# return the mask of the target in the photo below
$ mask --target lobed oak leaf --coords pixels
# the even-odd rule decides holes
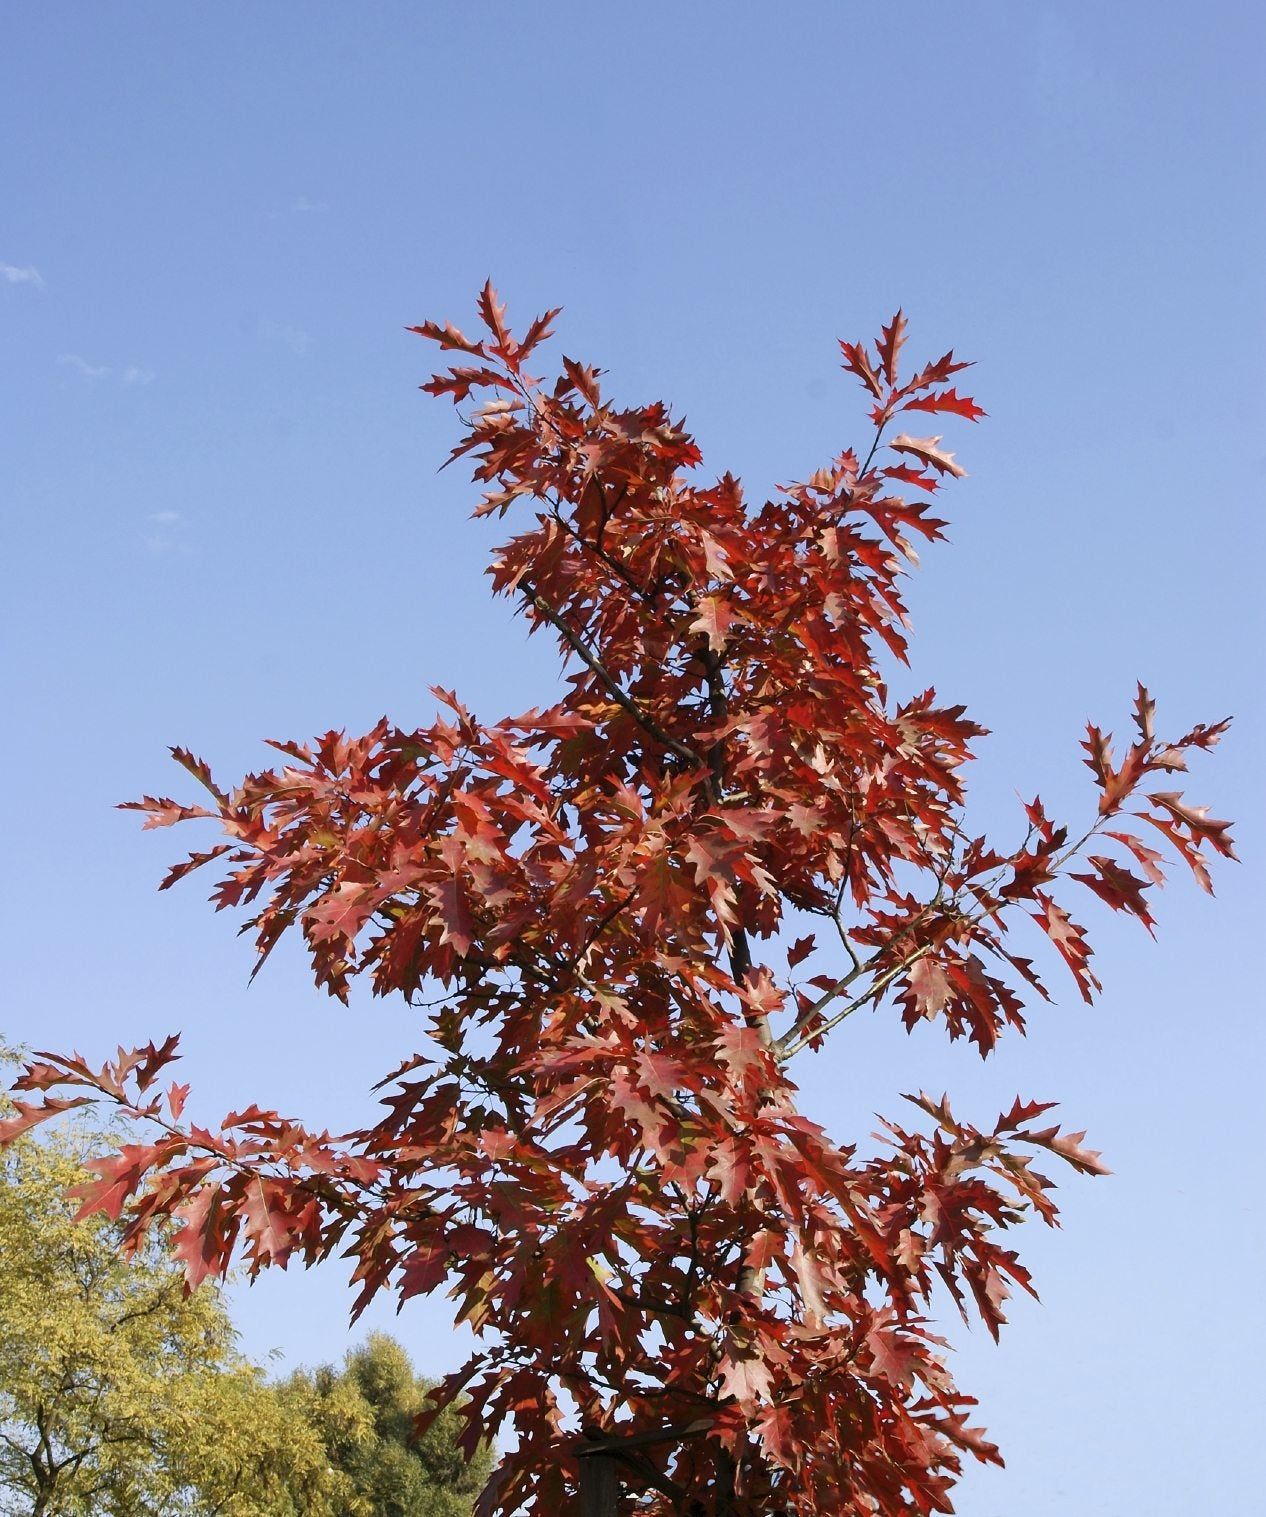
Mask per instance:
[[[7,1145],[24,1133],[61,1112],[90,1103],[91,1097],[62,1098],[47,1096],[41,1101],[34,1104],[15,1099],[11,1103],[17,1114],[0,1120],[0,1147]]]
[[[905,387],[903,393],[911,393],[939,384],[943,384],[951,375],[972,366],[970,362],[955,360],[951,350],[926,366]]]
[[[770,1400],[772,1381],[769,1365],[760,1357],[740,1351],[732,1345],[722,1355],[718,1364],[722,1397],[733,1397],[742,1408],[753,1408],[758,1402]]]
[[[180,1039],[178,1034],[170,1034],[161,1045],[155,1045],[152,1041],[142,1048],[135,1051],[136,1059],[134,1074],[137,1091],[142,1094],[156,1078],[158,1073],[170,1063],[179,1060],[180,1056],[177,1051]]]
[[[885,378],[890,386],[895,386],[897,381],[897,367],[899,353],[906,340],[907,321],[900,308],[890,323],[882,328],[882,334],[876,345],[879,358]]]
[[[1008,1112],[1000,1116],[994,1129],[995,1134],[1014,1131],[1058,1104],[1054,1102],[1021,1101],[1017,1096]]]
[[[541,343],[553,335],[553,323],[561,313],[562,307],[550,309],[533,320],[519,346],[519,359],[527,356]]]
[[[1207,843],[1215,852],[1231,859],[1237,859],[1228,834],[1232,824],[1227,821],[1210,818],[1208,806],[1194,806],[1185,801],[1181,792],[1149,792],[1146,800],[1168,813],[1186,834],[1196,848]]]
[[[706,573],[710,578],[724,582],[733,581],[734,573],[726,557],[724,548],[712,534],[701,529],[699,535],[700,542],[704,550],[705,566]]]
[[[596,410],[600,406],[601,398],[598,383],[599,371],[567,357],[563,357],[562,364],[571,386],[575,389],[590,406]]]
[[[260,1124],[273,1124],[281,1121],[275,1111],[262,1109],[257,1103],[253,1102],[241,1110],[234,1110],[227,1113],[221,1125],[224,1131],[239,1127],[248,1127]]]
[[[159,890],[166,890],[193,871],[231,851],[232,844],[218,844],[208,850],[191,852],[185,860],[171,867],[159,885]],[[175,821],[213,815],[202,808],[179,808],[179,815],[169,815],[163,820],[158,820],[154,814],[144,826],[172,825]]]
[[[921,462],[934,468],[941,474],[948,474],[957,478],[965,477],[966,471],[956,463],[952,454],[938,447],[941,440],[939,436],[920,438],[902,434],[890,441],[889,446],[897,451],[906,453],[918,458]]]
[[[1037,1145],[1062,1158],[1075,1169],[1088,1175],[1108,1176],[1112,1172],[1103,1164],[1099,1153],[1080,1146],[1086,1135],[1084,1131],[1064,1135],[1057,1126],[1038,1132],[1022,1132],[1016,1135],[1024,1141]]]
[[[675,1132],[676,1117],[655,1097],[646,1095],[629,1073],[618,1070],[612,1075],[608,1088],[608,1097],[612,1110],[632,1126],[638,1136],[639,1143],[654,1153],[659,1153]]]
[[[516,350],[505,320],[506,305],[499,298],[489,278],[478,296],[478,307],[481,318],[496,340],[494,349],[504,357],[510,357]]]
[[[1100,855],[1092,855],[1087,860],[1093,872],[1072,873],[1070,877],[1087,886],[1113,910],[1125,911],[1137,917],[1153,936],[1155,923],[1149,909],[1145,894],[1149,884],[1110,858]]]
[[[219,1234],[218,1190],[213,1185],[202,1185],[172,1211],[172,1217],[181,1224],[172,1244],[172,1256],[183,1265],[187,1290],[194,1291],[210,1274],[219,1272],[221,1265],[227,1263],[228,1252],[223,1239]]]
[[[816,945],[815,935],[811,933],[796,940],[789,949],[787,955],[788,968],[793,969],[809,957],[814,952]]]
[[[827,1282],[820,1265],[811,1252],[806,1249],[798,1237],[793,1245],[790,1261],[805,1309],[806,1322],[811,1326],[819,1326],[827,1313],[823,1293]],[[748,1262],[753,1262],[749,1253]]]
[[[865,1344],[870,1355],[871,1369],[896,1387],[906,1391],[913,1385],[917,1371],[922,1365],[926,1351],[922,1342],[904,1331],[891,1308],[884,1308],[875,1314],[865,1334]]]
[[[447,395],[456,403],[466,400],[474,389],[492,389],[514,390],[513,382],[500,372],[484,366],[454,366],[445,373],[435,375],[421,387],[424,392],[437,397]],[[484,406],[484,413],[491,414],[491,402]]]
[[[727,600],[714,594],[701,597],[697,603],[697,615],[690,625],[690,631],[705,635],[710,649],[715,652],[723,652],[726,646],[728,629],[737,619]]]
[[[1140,681],[1137,685],[1137,691],[1134,712],[1134,718],[1141,742],[1150,746],[1154,737],[1154,718],[1156,703]]]
[[[285,1267],[294,1246],[296,1217],[288,1207],[289,1197],[281,1186],[256,1174],[248,1185],[240,1209],[246,1235],[253,1250],[252,1262],[256,1267],[267,1262]]]
[[[1037,886],[1047,883],[1054,877],[1051,840],[1043,839],[1044,846],[1020,850],[1007,861],[1012,877],[998,887],[998,894],[1002,899],[1010,901],[1031,898]]]
[[[1094,993],[1103,987],[1088,967],[1092,951],[1087,941],[1085,932],[1051,897],[1039,891],[1035,894],[1041,910],[1031,915],[1046,934],[1072,972],[1082,996],[1087,1003],[1092,1003]]]
[[[1165,883],[1165,876],[1160,866],[1165,856],[1157,850],[1147,847],[1134,835],[1112,830],[1108,830],[1103,834],[1122,844],[1132,854],[1142,867],[1151,885],[1160,886]]]
[[[893,466],[887,466],[879,471],[883,477],[893,479],[928,492],[934,492],[940,488],[940,481],[933,475],[927,474],[909,465],[901,464]]]
[[[914,410],[934,413],[949,413],[956,414],[974,422],[988,413],[970,397],[960,396],[954,388],[907,400],[897,410],[904,411]]]
[[[461,880],[455,875],[447,875],[439,882],[425,886],[425,894],[435,909],[441,928],[441,940],[451,944],[461,959],[469,955],[474,942],[475,927]]]
[[[729,1026],[716,1037],[716,1047],[720,1059],[736,1082],[743,1082],[753,1073],[768,1075],[770,1052],[759,1027],[747,1026]],[[783,996],[766,968],[754,973],[741,993],[748,1008],[757,1014],[775,1012],[781,1008]]]
[[[958,1138],[962,1130],[953,1116],[946,1093],[937,1101],[926,1092],[920,1091],[917,1095],[903,1094],[903,1098],[933,1118],[942,1129],[951,1137]]]
[[[853,343],[841,340],[839,346],[844,358],[844,367],[861,379],[866,388],[878,399],[883,398],[883,388],[864,343]]]
[[[441,349],[460,350],[482,357],[486,350],[482,341],[472,341],[449,321],[442,326],[433,321],[426,321],[420,325],[407,327],[406,330],[438,343]]]
[[[146,1173],[163,1154],[162,1145],[123,1145],[117,1154],[89,1161],[84,1167],[97,1175],[97,1179],[74,1187],[68,1194],[80,1201],[78,1216],[82,1217],[100,1211],[113,1220],[119,1219],[124,1206],[137,1189]]]
[[[933,1424],[938,1434],[957,1446],[969,1452],[982,1463],[991,1463],[1001,1467],[1004,1462],[999,1448],[986,1438],[984,1429],[969,1425],[964,1417],[958,1414],[948,1414],[935,1419]],[[975,1404],[974,1398],[959,1396],[959,1404]]]
[[[1154,751],[1148,761],[1148,767],[1166,772],[1185,772],[1188,767],[1186,755],[1182,748],[1175,744]]]
[[[719,1198],[727,1206],[733,1206],[748,1190],[752,1169],[751,1159],[748,1147],[731,1138],[723,1138],[713,1143],[705,1173],[709,1182],[717,1185]]]
[[[451,1252],[447,1246],[438,1243],[417,1245],[410,1252],[404,1264],[399,1285],[399,1296],[402,1301],[414,1296],[430,1294],[444,1282],[449,1273]]]
[[[1211,724],[1200,723],[1179,739],[1174,746],[1180,749],[1192,747],[1207,751],[1217,745],[1232,723],[1232,718],[1226,718]]]
[[[641,917],[643,930],[649,934],[656,931],[662,918],[671,911],[680,894],[680,888],[667,850],[658,849],[639,866],[634,905]]]
[[[1112,1172],[1102,1162],[1100,1153],[1081,1146],[1086,1134],[1082,1131],[1074,1133],[1054,1136],[1046,1146],[1053,1152],[1057,1154],[1076,1169],[1087,1174],[1099,1176],[1107,1176]]]
[[[780,1234],[766,1227],[755,1234],[745,1251],[744,1261],[747,1266],[757,1271],[766,1270],[772,1261],[781,1257],[783,1252],[783,1239]]]
[[[947,1005],[953,996],[953,989],[941,965],[933,958],[926,957],[916,960],[907,973],[906,979],[918,1017],[931,1019]]]
[[[354,940],[374,910],[374,893],[361,883],[344,882],[329,891],[305,912],[304,921],[312,940],[318,943],[335,939]]]
[[[637,1056],[636,1065],[639,1079],[643,1087],[655,1097],[672,1099],[676,1091],[688,1083],[684,1067],[677,1059],[664,1054],[641,1052]]]
[[[12,1086],[14,1090],[30,1091],[39,1090],[46,1091],[59,1084],[96,1084],[81,1055],[75,1054],[68,1059],[56,1054],[41,1051],[36,1053],[35,1058],[24,1066],[22,1073]]]
[[[176,746],[169,749],[172,758],[185,769],[206,789],[215,797],[222,807],[228,805],[228,797],[215,783],[208,765],[185,748]]]
[[[140,800],[120,803],[117,809],[145,812],[147,818],[143,825],[143,831],[173,825],[179,821],[215,817],[219,814],[200,806],[187,806],[170,798],[145,795]]]

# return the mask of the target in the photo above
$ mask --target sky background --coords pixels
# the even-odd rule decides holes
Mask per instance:
[[[349,1013],[306,987],[301,958],[281,951],[248,991],[249,949],[193,883],[160,897],[153,887],[189,835],[144,834],[115,801],[188,785],[164,748],[187,743],[230,779],[265,761],[260,739],[430,718],[429,684],[453,685],[487,719],[549,699],[558,660],[487,596],[481,572],[496,532],[466,519],[476,495],[457,469],[436,476],[456,428],[448,406],[419,395],[432,354],[403,328],[430,316],[464,321],[490,272],[520,321],[561,302],[564,349],[604,366],[620,399],[667,398],[687,413],[712,470],[733,469],[760,495],[863,435],[863,396],[837,366],[836,337],[869,336],[903,304],[913,359],[957,347],[990,418],[944,429],[971,476],[943,497],[954,525],[913,584],[915,674],[994,729],[973,777],[973,816],[1012,838],[1018,789],[1077,819],[1094,803],[1077,744],[1087,717],[1123,730],[1136,677],[1153,685],[1169,729],[1237,713],[1230,739],[1192,778],[1192,794],[1237,820],[1243,866],[1220,870],[1215,902],[1175,876],[1154,946],[1134,922],[1091,913],[1104,998],[1085,1009],[1070,986],[989,1063],[933,1034],[907,1039],[891,1016],[845,1029],[802,1079],[807,1107],[842,1138],[861,1137],[903,1089],[948,1088],[965,1116],[987,1121],[1016,1094],[1053,1099],[1115,1169],[1112,1179],[1064,1183],[1065,1229],[1024,1236],[1044,1304],[1018,1303],[1001,1348],[962,1332],[959,1374],[1008,1457],[1007,1471],[970,1470],[958,1500],[964,1517],[1160,1517],[1252,1507],[1263,1329],[1258,1161],[1262,1107],[1262,512],[1266,230],[1262,94],[1266,14],[1257,2],[657,4],[7,5],[0,77],[0,493],[4,508],[4,916],[9,944],[0,1033],[93,1055],[180,1029],[197,1117],[256,1099],[337,1129],[369,1114],[368,1085],[412,1044],[404,1007],[358,1002]],[[349,1342],[344,1274],[335,1267],[272,1278],[234,1296],[245,1349],[293,1364],[340,1356]],[[432,1374],[456,1366],[465,1348],[440,1301],[374,1311]]]

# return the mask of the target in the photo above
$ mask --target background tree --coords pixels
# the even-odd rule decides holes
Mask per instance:
[[[147,797],[148,825],[214,818],[228,839],[173,868],[166,883],[220,859],[217,906],[249,905],[261,957],[297,926],[320,985],[344,999],[355,975],[418,1003],[427,1040],[386,1080],[381,1120],[340,1140],[256,1107],[230,1114],[219,1133],[181,1128],[182,1086],[159,1091],[175,1038],[93,1068],[80,1058],[42,1055],[18,1084],[44,1098],[21,1105],[10,1134],[74,1100],[105,1096],[157,1129],[103,1169],[88,1204],[128,1214],[128,1237],[173,1216],[190,1285],[226,1268],[241,1237],[249,1269],[325,1257],[341,1243],[357,1258],[358,1307],[390,1283],[403,1299],[447,1285],[480,1348],[436,1397],[437,1408],[464,1394],[465,1448],[507,1422],[518,1436],[489,1487],[484,1510],[574,1511],[582,1464],[615,1458],[657,1512],[890,1515],[947,1510],[963,1454],[997,1460],[949,1372],[930,1317],[947,1299],[997,1333],[1009,1290],[1031,1279],[1002,1236],[1026,1215],[1056,1219],[1043,1158],[1098,1174],[1098,1157],[1045,1118],[1050,1102],[1022,1100],[981,1128],[922,1094],[869,1145],[836,1141],[798,1111],[791,1066],[858,1010],[889,1003],[908,1026],[933,1020],[987,1054],[1046,992],[1020,934],[1036,925],[1089,1000],[1098,988],[1086,935],[1065,904],[1076,888],[1152,927],[1151,890],[1164,880],[1159,838],[1207,885],[1207,856],[1232,853],[1226,828],[1171,787],[1191,754],[1217,742],[1225,722],[1163,741],[1140,687],[1124,752],[1094,725],[1084,743],[1098,804],[1072,831],[1030,800],[1008,844],[975,835],[964,813],[964,769],[983,730],[929,690],[899,696],[888,681],[908,655],[901,580],[918,540],[942,535],[930,498],[962,469],[937,437],[898,430],[921,412],[977,419],[952,353],[903,375],[900,313],[874,344],[841,343],[844,363],[870,396],[871,438],[767,502],[749,504],[733,476],[701,480],[699,448],[662,403],[620,409],[604,399],[598,371],[570,359],[547,385],[526,370],[555,312],[515,338],[490,287],[483,290],[480,339],[431,322],[416,330],[463,358],[425,388],[474,409],[453,457],[473,456],[485,516],[531,513],[492,561],[492,585],[556,638],[571,669],[558,702],[488,726],[443,691],[444,714],[429,727],[275,745],[285,762],[227,791],[184,749],[174,754],[211,797],[204,806]]]
[[[331,1467],[342,1476],[342,1510],[349,1517],[467,1517],[491,1470],[491,1450],[485,1447],[469,1462],[456,1447],[460,1426],[453,1410],[434,1420],[421,1437],[415,1437],[415,1422],[422,1411],[429,1384],[417,1376],[404,1349],[386,1334],[372,1333],[365,1344],[350,1351],[341,1370],[328,1366],[295,1372],[282,1386],[282,1395],[318,1433]]]
[[[120,1225],[99,1213],[76,1224],[77,1203],[66,1192],[93,1178],[82,1165],[101,1144],[102,1134],[72,1129],[42,1139],[22,1138],[5,1150],[0,1168],[0,1511],[17,1514],[106,1514],[112,1517],[165,1517],[183,1511],[271,1517],[338,1512],[323,1447],[310,1423],[233,1350],[233,1329],[217,1289],[187,1295],[161,1232],[140,1243],[131,1259],[120,1252]]]

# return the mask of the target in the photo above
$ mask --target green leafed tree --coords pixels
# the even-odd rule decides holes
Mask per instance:
[[[100,1213],[76,1225],[77,1202],[66,1193],[93,1176],[87,1168],[104,1135],[72,1127],[42,1138],[23,1137],[0,1153],[0,1513],[38,1517],[174,1517],[178,1514],[233,1517],[334,1517],[343,1510],[344,1483],[330,1470],[323,1444],[294,1403],[234,1350],[233,1330],[220,1292],[211,1287],[189,1294],[160,1233],[128,1259],[120,1249],[119,1224]]]
[[[468,1463],[457,1444],[464,1428],[458,1411],[446,1410],[416,1439],[413,1428],[429,1387],[416,1373],[404,1349],[389,1336],[377,1333],[348,1354],[341,1370],[328,1366],[296,1372],[281,1388],[293,1409],[320,1434],[331,1468],[345,1481],[342,1510],[349,1517],[467,1517],[490,1472],[491,1450],[485,1444]]]

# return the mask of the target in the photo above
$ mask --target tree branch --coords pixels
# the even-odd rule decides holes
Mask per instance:
[[[856,1010],[877,999],[895,979],[931,951],[930,945],[923,945],[893,967],[877,977],[865,993],[855,999],[833,1017],[810,1029],[808,1025],[819,1011],[838,996],[846,985],[856,979],[860,973],[876,966],[874,959],[862,965],[861,971],[853,971],[798,1017],[795,1024],[773,1045],[778,1063],[785,1063],[809,1043],[825,1035]]]
[[[700,769],[706,768],[704,760],[694,749],[669,735],[641,708],[606,669],[588,645],[525,580],[521,586],[529,602],[539,615],[556,629],[565,641],[602,683],[614,700],[653,738],[685,761]]]

